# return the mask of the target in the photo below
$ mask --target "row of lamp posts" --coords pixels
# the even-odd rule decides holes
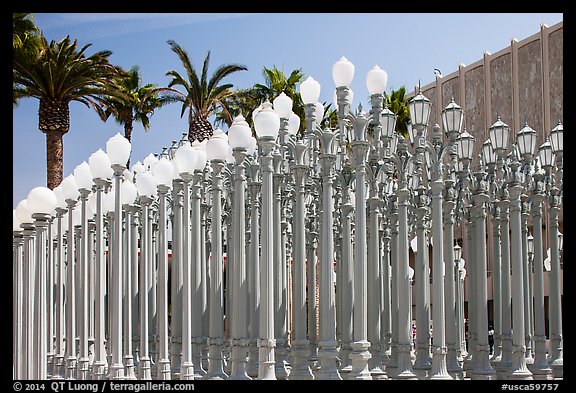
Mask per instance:
[[[453,100],[442,112],[442,128],[436,124],[427,138],[431,103],[419,90],[410,103],[409,142],[396,131],[396,117],[382,101],[388,75],[376,65],[366,76],[371,112],[351,111],[354,65],[343,56],[332,68],[339,119],[337,129],[321,128],[320,84],[310,77],[299,86],[306,113],[305,133],[297,135],[300,120],[292,111],[292,100],[284,94],[254,110],[254,133],[242,116],[237,117],[226,135],[219,128],[208,141],[189,143],[185,138],[127,170],[131,144],[118,134],[52,190],[37,186],[15,209],[13,218],[14,308],[14,377],[18,379],[415,379],[496,379],[561,378],[563,370],[559,217],[563,192],[563,126],[559,123],[536,153],[536,132],[526,125],[509,147],[509,127],[498,117],[478,157],[473,157],[475,137],[462,130],[464,112]],[[492,237],[495,354],[489,354],[488,335],[487,235]],[[546,344],[543,270],[549,270],[549,349]],[[465,227],[467,272],[455,235],[458,227]],[[417,339],[412,349],[412,281],[415,286]],[[468,333],[464,327],[464,276],[468,275]],[[411,243],[415,254],[414,269],[408,265]],[[546,240],[542,231],[544,210],[548,216]],[[546,241],[550,251],[548,268],[543,255]],[[488,215],[492,221],[492,234],[486,233]]]

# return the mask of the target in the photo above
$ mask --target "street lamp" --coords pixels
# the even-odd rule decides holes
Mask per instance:
[[[262,244],[261,253],[260,280],[260,315],[259,326],[260,332],[258,344],[259,350],[259,362],[258,379],[276,379],[274,349],[275,345],[274,332],[274,322],[273,293],[270,286],[273,282],[273,276],[272,265],[274,249],[273,239],[272,235],[273,227],[273,213],[271,204],[273,196],[272,171],[272,150],[274,149],[280,126],[280,117],[272,110],[270,102],[265,101],[262,109],[254,119],[254,125],[261,151],[260,164],[262,177],[261,196],[262,201],[261,232],[261,240]],[[319,84],[310,77],[301,84],[301,95],[303,86],[308,86],[302,98],[307,107],[315,102],[319,94]]]
[[[106,146],[107,153],[114,173],[115,192],[114,205],[114,229],[113,227],[114,239],[110,243],[112,247],[112,253],[111,266],[112,270],[111,293],[111,300],[112,308],[110,316],[112,323],[112,331],[110,335],[112,352],[112,363],[110,366],[110,375],[112,379],[125,379],[124,368],[122,361],[122,262],[122,255],[121,251],[122,239],[121,183],[122,176],[131,152],[131,145],[129,141],[118,133],[107,141]]]
[[[152,169],[156,184],[159,200],[158,213],[159,211],[158,224],[158,290],[157,294],[159,307],[158,315],[159,337],[159,357],[156,362],[158,369],[157,375],[163,380],[167,380],[171,379],[171,375],[168,345],[168,293],[167,289],[168,281],[168,252],[166,208],[166,196],[169,191],[172,184],[174,171],[172,162],[163,156]]]
[[[107,179],[113,177],[113,172],[108,155],[100,148],[89,157],[89,165],[91,174],[95,185],[96,199],[96,213],[95,218],[96,232],[95,284],[95,314],[94,319],[95,337],[94,361],[93,359],[92,376],[93,379],[104,379],[107,373],[108,367],[104,345],[105,335],[105,319],[104,308],[106,285],[106,268],[104,235],[103,210],[103,197],[102,193],[105,187],[108,183]]]
[[[74,177],[78,186],[78,192],[80,193],[81,209],[81,227],[80,250],[80,259],[78,262],[78,282],[83,284],[78,288],[80,291],[80,303],[78,311],[80,314],[79,325],[79,342],[78,379],[86,380],[89,376],[88,329],[88,309],[89,303],[88,294],[89,271],[88,252],[88,232],[87,201],[91,191],[92,183],[92,176],[89,165],[84,161],[74,169]]]
[[[32,323],[34,331],[34,350],[33,357],[27,360],[36,363],[35,368],[36,374],[32,376],[35,379],[47,379],[47,339],[46,313],[47,309],[46,300],[46,268],[47,257],[46,254],[47,246],[51,243],[51,239],[46,239],[46,232],[48,224],[48,220],[57,205],[57,197],[51,189],[44,187],[36,187],[30,191],[26,199],[28,208],[34,221],[34,226],[36,231],[35,242],[35,262],[32,266],[36,269],[34,274],[29,277],[35,277],[34,290],[34,323]]]
[[[183,268],[182,303],[183,314],[182,319],[182,352],[180,370],[180,379],[185,380],[190,380],[194,379],[194,366],[192,360],[192,351],[191,342],[192,338],[191,303],[191,289],[190,270],[191,266],[190,233],[190,182],[193,179],[198,152],[187,140],[176,150],[173,161],[183,181],[182,192],[183,197],[182,218],[182,259],[179,265]]]
[[[23,241],[21,224],[16,215],[16,209],[13,209],[13,300],[13,365],[14,369],[13,374],[13,379],[24,379],[24,372],[25,368],[23,356],[24,352],[24,333],[25,329],[18,328],[22,325],[24,311],[23,306],[24,293],[22,289],[24,280],[23,273],[23,264],[22,251]],[[56,348],[60,349],[61,345]]]
[[[231,357],[232,365],[230,379],[239,379],[243,380],[250,379],[246,372],[246,363],[248,343],[247,321],[246,317],[247,301],[246,270],[246,249],[245,210],[245,192],[244,188],[246,179],[244,172],[244,161],[247,155],[247,150],[252,147],[251,129],[243,117],[239,115],[235,119],[228,132],[228,140],[235,159],[234,178],[233,221],[232,232],[234,251],[234,257],[232,278],[234,282],[231,307],[232,318],[231,323]],[[285,118],[290,115],[292,108],[292,100],[282,92],[275,100],[274,108],[281,118]]]
[[[77,203],[77,200],[80,195],[77,184],[72,173],[64,178],[61,184],[68,211],[67,255],[67,276],[65,288],[66,298],[66,352],[67,356],[66,363],[66,379],[76,379],[76,352],[76,323],[75,319],[76,315],[76,301],[75,296],[76,292],[75,288],[76,284],[76,265],[74,258],[73,210]]]
[[[224,343],[223,308],[223,290],[222,286],[223,264],[222,241],[222,208],[221,204],[222,192],[222,174],[229,147],[227,137],[217,128],[206,144],[206,156],[212,167],[212,228],[211,260],[212,266],[210,278],[210,317],[208,343],[209,353],[209,361],[206,379],[223,379],[228,378],[223,369],[223,362],[222,351]]]

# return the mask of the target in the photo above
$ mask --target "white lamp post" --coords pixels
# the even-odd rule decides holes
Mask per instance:
[[[180,265],[183,269],[182,304],[183,313],[182,320],[182,353],[180,369],[180,379],[185,380],[190,380],[194,379],[194,366],[192,362],[192,349],[191,342],[192,338],[191,313],[191,292],[190,271],[191,263],[190,246],[191,242],[190,235],[190,182],[193,178],[198,151],[190,145],[186,140],[176,151],[174,158],[174,165],[177,169],[183,181],[182,234],[182,260]]]
[[[232,149],[235,160],[234,180],[233,221],[232,233],[235,259],[232,267],[234,271],[231,277],[234,281],[231,308],[232,317],[231,348],[231,357],[232,365],[230,379],[249,379],[246,370],[247,346],[248,346],[247,317],[245,310],[247,309],[246,260],[245,197],[244,187],[246,178],[244,174],[244,160],[252,143],[251,129],[241,115],[235,119],[228,132],[229,145]],[[279,106],[274,109],[283,110],[281,117],[291,114],[292,100],[283,93],[275,101]],[[282,108],[282,104],[289,104],[286,108]]]
[[[223,362],[222,351],[224,343],[223,308],[223,293],[222,282],[223,268],[221,200],[222,196],[222,177],[221,172],[224,167],[229,147],[227,137],[218,128],[206,144],[206,154],[212,168],[212,243],[211,247],[210,292],[209,313],[210,317],[208,341],[209,352],[208,357],[209,361],[206,379],[223,379],[228,378],[223,369]]]
[[[154,177],[156,181],[159,199],[159,205],[158,209],[159,215],[158,221],[159,225],[158,231],[158,282],[157,303],[159,306],[158,314],[159,338],[159,357],[156,363],[158,368],[158,374],[159,379],[166,380],[171,379],[169,354],[168,349],[168,294],[167,290],[168,280],[168,256],[166,208],[166,196],[171,187],[174,170],[171,161],[163,156],[153,168]]]
[[[95,218],[96,232],[95,284],[95,313],[94,317],[95,341],[94,358],[92,370],[92,379],[104,379],[107,373],[108,367],[104,345],[105,335],[105,316],[104,312],[106,284],[106,260],[105,253],[103,211],[103,193],[104,186],[108,184],[108,178],[112,177],[113,173],[108,155],[100,149],[99,149],[89,157],[89,164],[96,191],[96,213]]]
[[[122,222],[121,199],[121,178],[131,151],[131,145],[129,141],[118,133],[107,141],[106,146],[107,153],[114,173],[115,192],[114,207],[114,229],[113,227],[114,238],[111,243],[112,249],[111,270],[112,268],[111,297],[112,310],[109,315],[112,321],[112,330],[110,335],[112,352],[112,363],[110,366],[110,374],[112,379],[120,380],[125,378],[124,367],[122,363],[122,261],[121,244],[122,246]]]
[[[23,320],[23,302],[24,296],[22,288],[23,286],[23,276],[22,272],[23,268],[23,251],[22,249],[23,243],[21,223],[16,216],[16,211],[14,208],[13,213],[13,350],[13,379],[24,379],[24,372],[25,368],[23,355],[24,351],[23,341],[24,331],[22,322]]]
[[[66,271],[67,275],[66,284],[66,344],[66,352],[67,356],[66,363],[66,379],[76,379],[76,336],[76,292],[75,288],[76,278],[76,264],[74,258],[74,235],[73,212],[79,196],[78,187],[73,175],[68,175],[61,183],[64,196],[68,209],[67,250],[67,266]]]
[[[47,364],[46,313],[47,309],[46,300],[46,280],[47,276],[46,255],[46,251],[51,240],[47,242],[46,233],[49,218],[57,204],[56,196],[53,191],[45,187],[36,187],[30,191],[27,197],[27,206],[32,215],[36,231],[35,258],[35,274],[30,276],[35,278],[34,289],[35,296],[34,305],[34,321],[33,325],[34,333],[34,357],[27,360],[36,362],[34,379],[47,379]]]
[[[88,280],[88,231],[87,202],[92,185],[92,175],[88,164],[84,161],[74,169],[74,177],[78,186],[78,190],[80,194],[81,208],[81,227],[80,250],[80,259],[78,262],[78,283],[83,283],[78,289],[80,292],[78,311],[80,315],[78,330],[79,336],[79,353],[77,377],[82,380],[89,379],[88,336]]]
[[[141,205],[141,220],[140,265],[139,269],[140,277],[139,288],[140,310],[140,324],[139,379],[145,380],[152,379],[151,370],[151,360],[149,352],[149,304],[148,291],[150,278],[150,272],[149,265],[153,263],[153,257],[150,253],[149,243],[151,239],[149,220],[149,208],[156,192],[156,182],[154,176],[149,171],[145,171],[138,174],[136,178],[136,184],[139,201]]]
[[[258,379],[276,379],[274,349],[275,345],[274,332],[274,325],[273,292],[270,286],[273,282],[272,262],[274,245],[272,236],[273,226],[272,200],[273,196],[272,172],[273,173],[271,153],[275,146],[274,142],[278,134],[280,125],[280,117],[272,110],[270,102],[263,103],[263,107],[254,120],[254,124],[262,154],[261,153],[262,195],[261,238],[262,244],[260,274],[260,315],[259,326],[260,332],[258,344],[259,350],[259,362]],[[319,84],[310,77],[300,86],[310,85],[312,89],[318,88],[319,95]],[[317,97],[302,97],[306,104],[312,105],[317,101]]]

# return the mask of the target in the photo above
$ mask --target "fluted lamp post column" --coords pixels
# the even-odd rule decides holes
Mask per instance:
[[[80,293],[78,311],[80,315],[78,328],[79,332],[79,354],[77,375],[78,379],[84,380],[89,379],[88,336],[88,287],[89,283],[88,278],[88,244],[87,201],[90,194],[92,183],[92,176],[88,164],[84,161],[74,169],[74,177],[78,186],[78,190],[80,194],[81,208],[81,219],[80,258],[78,262],[78,277],[77,282],[79,287],[77,289]]]
[[[262,110],[255,116],[254,125],[261,151],[260,162],[262,181],[261,196],[262,194],[261,238],[262,246],[261,251],[259,284],[260,288],[260,311],[259,328],[260,332],[258,341],[259,353],[259,362],[258,379],[265,380],[276,380],[275,369],[275,358],[274,353],[275,341],[274,337],[273,278],[272,264],[273,260],[273,243],[272,232],[273,228],[272,195],[272,153],[279,130],[280,124],[280,118],[272,109],[271,105],[267,100],[263,105]]]
[[[166,197],[170,189],[172,182],[174,170],[172,162],[165,157],[161,157],[158,162],[152,169],[157,188],[159,201],[158,210],[158,257],[157,294],[158,316],[158,337],[159,345],[158,358],[156,361],[158,379],[167,380],[171,379],[171,375],[168,340],[169,339],[168,328],[168,254],[167,227],[167,216]]]
[[[99,149],[89,157],[89,165],[95,187],[96,197],[96,209],[95,222],[96,226],[95,253],[95,290],[94,337],[95,341],[94,350],[94,359],[92,369],[92,379],[104,379],[107,373],[108,366],[104,344],[105,338],[105,313],[106,273],[106,263],[104,233],[103,192],[104,188],[108,183],[108,179],[114,175],[108,155],[103,150]]]
[[[24,352],[23,337],[24,333],[23,324],[23,285],[23,239],[21,224],[16,215],[16,208],[13,211],[13,267],[13,323],[13,379],[24,379],[24,356],[21,356]],[[61,228],[61,213],[57,211],[59,225]]]
[[[222,354],[224,343],[223,304],[223,289],[222,285],[223,267],[222,236],[222,171],[224,167],[228,151],[228,143],[226,135],[218,128],[207,142],[206,149],[207,158],[212,168],[212,217],[211,234],[212,238],[210,262],[210,294],[209,313],[210,317],[208,337],[208,370],[205,379],[224,379],[228,377],[224,371],[224,362]]]
[[[118,133],[109,139],[106,144],[107,153],[109,157],[114,174],[115,191],[114,208],[114,229],[113,227],[114,239],[109,243],[112,249],[111,270],[112,268],[111,297],[112,308],[109,312],[109,317],[112,322],[112,330],[110,335],[112,352],[112,363],[110,366],[110,374],[112,379],[121,380],[125,378],[124,367],[122,363],[122,256],[121,248],[122,242],[122,222],[121,199],[121,179],[131,152],[131,145],[129,141]]]
[[[238,380],[252,379],[247,375],[246,367],[248,344],[248,332],[247,307],[248,283],[246,279],[246,254],[245,203],[245,188],[246,178],[244,173],[245,169],[244,163],[247,155],[253,153],[252,145],[251,128],[241,115],[236,117],[228,132],[229,143],[235,159],[234,182],[234,191],[232,209],[233,218],[232,233],[235,259],[231,268],[235,270],[232,276],[235,281],[233,286],[234,290],[231,300],[231,312],[232,316],[230,340],[231,348],[231,371],[229,379]]]
[[[35,243],[35,273],[30,277],[35,277],[34,290],[35,294],[34,311],[35,327],[34,346],[35,350],[34,357],[27,360],[36,362],[36,375],[32,378],[42,380],[47,379],[47,367],[46,312],[47,308],[46,299],[46,281],[47,261],[46,255],[47,245],[51,243],[51,239],[46,239],[46,234],[49,218],[53,211],[57,205],[57,198],[53,191],[45,187],[36,187],[30,191],[26,199],[28,208],[32,215],[36,232]]]
[[[77,199],[80,195],[78,191],[78,187],[72,174],[62,180],[62,189],[68,210],[67,258],[66,279],[65,291],[66,297],[66,368],[65,379],[76,379],[77,354],[76,347],[76,303],[75,298],[76,292],[75,287],[76,277],[76,266],[74,258],[73,211],[77,203]]]
[[[192,297],[191,290],[191,259],[190,218],[190,183],[193,179],[198,153],[196,149],[192,147],[188,141],[184,141],[182,145],[177,149],[174,158],[174,164],[178,171],[183,182],[182,190],[183,196],[181,235],[182,248],[181,263],[183,279],[182,292],[182,351],[180,367],[180,380],[190,380],[195,379],[195,372],[192,360],[192,329],[191,306]]]
[[[550,141],[547,140],[539,149],[539,158],[542,166],[545,170],[547,175],[547,190],[548,230],[550,252],[549,295],[549,314],[550,324],[549,328],[550,346],[548,363],[552,369],[555,378],[563,378],[563,349],[562,326],[561,289],[559,254],[560,250],[559,241],[558,222],[561,200],[560,191],[557,186],[554,170],[554,164],[558,159]]]

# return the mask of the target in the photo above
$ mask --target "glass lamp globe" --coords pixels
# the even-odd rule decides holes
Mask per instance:
[[[152,172],[155,178],[158,185],[163,185],[169,187],[171,186],[173,178],[173,173],[174,171],[172,162],[163,156],[159,161],[155,164]]]
[[[186,173],[192,174],[194,172],[196,159],[197,159],[197,150],[191,146],[187,139],[176,151],[174,158],[174,165],[177,167],[179,174]]]
[[[110,160],[111,165],[118,165],[125,166],[130,156],[131,150],[131,145],[129,141],[123,136],[119,132],[107,141],[106,146],[106,151]]]
[[[126,168],[123,172],[123,180],[126,181],[133,181],[134,174],[133,173],[133,172]]]
[[[126,180],[122,182],[120,190],[121,200],[121,204],[124,205],[129,205],[134,204],[135,201],[137,197],[137,189],[135,185],[130,181]]]
[[[380,114],[380,118],[379,121],[382,128],[382,135],[388,138],[392,138],[393,134],[395,134],[396,116],[389,108],[385,105],[383,109]]]
[[[288,128],[288,133],[294,135],[296,135],[299,129],[300,125],[300,118],[296,113],[292,112],[291,113],[289,117]]]
[[[320,94],[320,84],[313,78],[310,75],[306,80],[301,83],[300,88],[300,93],[304,104],[311,104],[317,102]]]
[[[73,172],[75,179],[79,189],[91,190],[93,181],[93,177],[88,164],[84,161],[76,167]]]
[[[13,230],[14,232],[18,232],[22,231],[22,228],[20,227],[20,223],[21,224],[16,215],[16,209],[13,209]]]
[[[462,248],[458,244],[454,246],[454,255],[455,261],[460,261],[460,260],[462,256]]]
[[[415,128],[419,126],[427,126],[431,108],[431,101],[420,92],[408,103],[411,122]]]
[[[31,213],[52,214],[57,205],[57,198],[53,191],[46,187],[36,187],[30,191],[27,197],[27,206]]]
[[[157,191],[157,184],[153,174],[149,171],[145,171],[138,176],[136,180],[136,184],[138,195],[142,197],[142,196],[152,198],[156,195]]]
[[[72,215],[72,220],[73,226],[80,226],[82,223],[82,215],[81,208],[77,207],[73,210]]]
[[[157,163],[158,160],[156,156],[152,153],[149,154],[149,155],[144,158],[143,163],[144,169],[147,170],[151,171],[153,170],[153,166]]]
[[[500,117],[498,117],[496,122],[491,125],[489,129],[489,135],[492,146],[494,150],[497,154],[504,151],[508,147],[509,126],[505,123],[501,121]]]
[[[254,122],[254,120],[258,114],[262,109],[263,108],[263,104],[261,103],[257,108],[252,111],[252,122]]]
[[[459,137],[456,141],[457,153],[459,160],[466,159],[471,160],[472,158],[475,138],[465,130]]]
[[[208,141],[206,147],[206,153],[208,161],[216,160],[220,160],[225,161],[227,157],[229,145],[227,136],[219,128],[214,131],[212,137]]]
[[[446,135],[450,135],[453,134],[458,135],[461,131],[463,121],[464,113],[461,107],[455,103],[454,99],[452,98],[451,102],[443,109],[442,113],[442,117],[443,125]]]
[[[320,125],[324,117],[324,107],[320,102],[316,102],[315,105],[315,120],[316,124]]]
[[[111,163],[108,156],[102,149],[98,149],[98,150],[90,155],[88,162],[93,179],[94,178],[105,179],[113,177],[113,171],[111,167]]]
[[[132,167],[132,170],[133,174],[137,176],[140,173],[146,170],[145,169],[145,168],[141,161],[137,161]]]
[[[247,154],[249,155],[253,155],[255,153],[257,145],[257,140],[252,135],[250,141],[251,141],[250,145],[247,150]]]
[[[112,185],[112,186],[108,192],[103,195],[103,213],[106,214],[110,212],[114,212],[115,208],[115,185]]]
[[[64,193],[65,200],[77,200],[80,195],[76,181],[73,174],[66,176],[61,183],[62,187],[63,195]]]
[[[91,193],[88,199],[86,207],[87,207],[88,217],[91,217],[95,215],[96,213],[96,195],[95,193]]]
[[[278,114],[280,118],[289,118],[292,111],[293,102],[291,98],[283,92],[273,100],[273,105],[274,111]]]
[[[275,140],[278,135],[280,124],[280,119],[278,115],[272,110],[272,106],[267,100],[263,105],[263,109],[259,112],[254,121],[255,130],[258,138],[266,137],[270,137]]]
[[[25,199],[19,202],[16,207],[16,216],[18,220],[19,220],[21,224],[31,224],[33,223],[32,212],[29,210],[27,200]]]
[[[382,70],[377,64],[366,74],[366,85],[368,90],[371,95],[378,94],[383,94],[386,88],[387,84],[388,75],[387,75],[386,71]]]
[[[206,150],[201,148],[202,147],[193,147],[196,151],[197,155],[196,154],[196,159],[194,167],[194,170],[199,171],[203,171],[206,166],[207,162],[207,157]]]
[[[517,133],[517,141],[519,152],[522,156],[531,156],[535,154],[536,150],[536,146],[537,132],[531,128],[527,124]]]
[[[550,140],[552,149],[554,153],[563,152],[563,126],[560,121],[559,121],[556,127],[553,128],[550,133]]]
[[[338,61],[333,64],[332,69],[332,76],[336,87],[346,86],[347,88],[351,83],[354,76],[355,66],[347,58],[343,56]]]
[[[252,133],[250,128],[248,124],[242,115],[238,115],[234,120],[228,131],[228,140],[230,145],[232,149],[239,148],[243,148],[248,149],[251,143]]]
[[[482,158],[485,164],[494,164],[496,163],[498,158],[492,146],[490,139],[488,139],[483,143],[482,148]]]
[[[539,160],[543,168],[550,168],[554,165],[555,159],[555,155],[551,146],[551,142],[547,139],[544,144],[541,145],[539,149]]]
[[[229,145],[228,148],[228,150],[226,158],[226,163],[229,164],[234,164],[235,162],[235,158],[234,158],[232,149]]]
[[[67,205],[66,206],[65,198],[63,193],[61,184],[56,187],[53,190],[56,196],[57,200],[57,208],[66,209]]]

